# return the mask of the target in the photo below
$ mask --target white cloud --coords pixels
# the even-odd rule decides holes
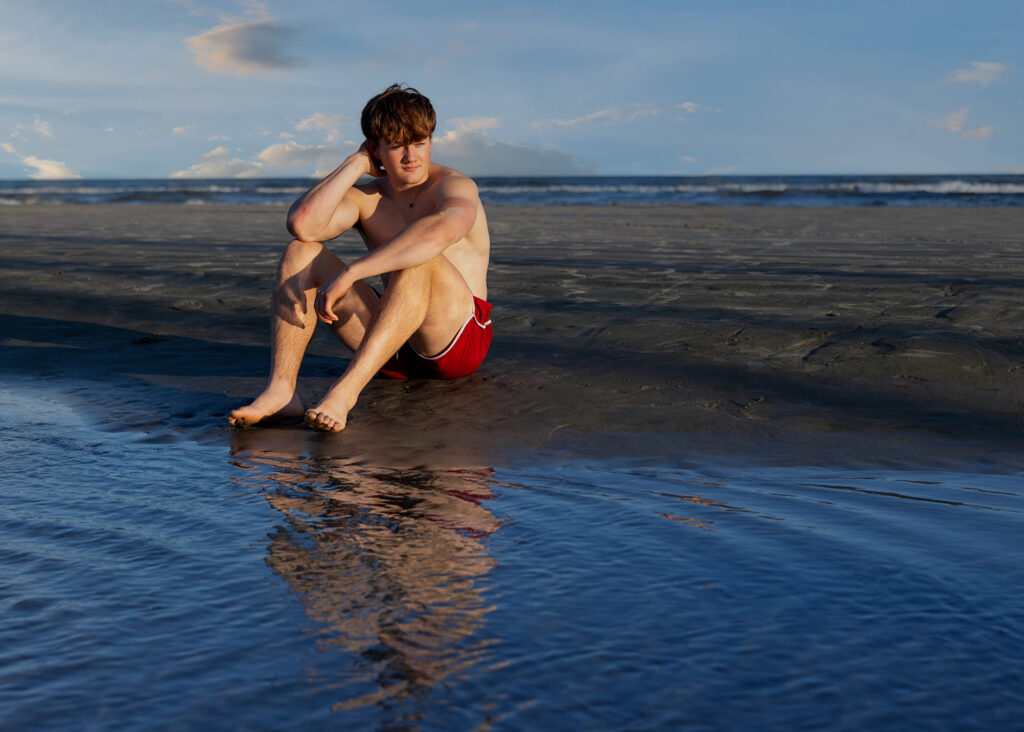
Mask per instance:
[[[1006,68],[1004,64],[992,62],[982,62],[974,61],[969,69],[960,69],[954,72],[948,78],[949,82],[965,83],[976,82],[984,86],[991,84]]]
[[[219,146],[199,157],[189,168],[173,172],[170,177],[175,178],[245,178],[271,176],[277,174],[297,172],[314,176],[324,176],[336,167],[342,159],[341,150],[335,145],[301,145],[293,140],[285,142],[272,144],[258,153],[254,159],[246,160],[240,157],[234,157],[225,146]]]
[[[172,128],[172,135],[177,136],[183,135],[195,128],[195,125],[183,125]]]
[[[532,127],[539,128],[555,126],[560,127],[573,127],[595,123],[602,123],[612,126],[632,122],[639,118],[657,116],[663,113],[662,109],[654,104],[635,104],[621,105],[595,111],[578,117],[567,119],[555,119],[530,123]]]
[[[969,113],[969,107],[962,107],[945,117],[932,122],[933,125],[944,129],[952,133],[956,133],[960,132],[964,129]]]
[[[455,128],[446,134],[446,136],[474,130],[481,130],[494,129],[500,127],[500,119],[492,117],[476,117],[472,118],[454,118],[449,120],[449,124]]]
[[[341,153],[338,147],[333,145],[323,146],[301,145],[293,140],[282,143],[276,143],[266,148],[257,155],[258,159],[272,168],[283,171],[293,171],[304,169],[306,173],[312,170],[313,176],[324,176],[340,164],[341,160]]]
[[[682,155],[684,156],[679,156],[679,160],[686,164],[693,164],[697,162],[697,158],[689,155]]]
[[[984,140],[990,138],[994,130],[993,126],[983,126],[973,130],[964,131],[961,135],[962,138],[978,140]]]
[[[642,117],[655,116],[660,115],[663,111],[655,105],[634,105],[632,109],[624,113],[624,121],[629,122]]]
[[[309,117],[301,121],[295,125],[295,129],[299,131],[320,130],[329,130],[337,128],[344,122],[344,118],[338,115],[329,115],[318,112]]]
[[[719,112],[722,110],[715,108],[688,101],[684,101],[676,105],[676,109],[686,114],[695,114],[699,112]]]
[[[49,122],[43,120],[38,116],[36,116],[33,124],[35,131],[39,134],[50,138],[54,138],[51,126]]]
[[[69,168],[65,162],[45,159],[41,159],[35,156],[30,155],[21,159],[25,165],[35,169],[35,173],[30,173],[29,177],[36,180],[73,179],[80,179],[81,175]]]
[[[223,146],[219,146],[199,157],[196,163],[186,169],[173,172],[169,177],[174,178],[222,178],[245,177],[257,177],[262,174],[263,163],[249,163],[237,158],[232,158],[228,150]]]
[[[583,124],[588,124],[602,121],[608,124],[616,124],[620,121],[622,116],[621,109],[617,107],[599,110],[582,116],[568,119],[554,119],[545,121],[533,122],[532,127],[546,127],[550,126],[567,127],[572,127]]]
[[[969,107],[962,107],[946,117],[933,121],[932,124],[954,134],[959,133],[961,138],[967,139],[982,140],[988,139],[994,133],[994,127],[990,126],[982,126],[972,130],[965,130],[970,111]]]
[[[195,63],[213,73],[240,74],[291,69],[297,65],[296,61],[283,52],[290,42],[291,30],[268,18],[258,20],[218,26],[206,32],[186,39],[186,45],[195,56]]]
[[[28,174],[30,179],[39,180],[78,179],[82,176],[67,166],[66,162],[39,158],[33,155],[21,156],[12,144],[6,143],[0,143],[0,149],[9,154],[16,156],[27,167],[34,170]]]
[[[544,150],[507,142],[489,139],[481,127],[472,128],[468,127],[451,131],[434,140],[433,159],[439,163],[453,167],[469,175],[481,176],[576,175],[593,172],[592,166],[578,164],[569,154],[555,150]]]
[[[455,131],[469,132],[471,130],[492,130],[502,126],[502,121],[496,117],[457,117],[452,119],[450,124],[455,125]]]
[[[305,131],[316,130],[327,131],[326,139],[330,143],[336,143],[340,138],[340,133],[338,127],[344,122],[344,118],[338,115],[329,115],[318,112],[310,117],[299,122],[294,128],[298,131]]]

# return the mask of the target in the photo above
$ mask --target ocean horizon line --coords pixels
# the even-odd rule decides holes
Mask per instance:
[[[815,172],[781,173],[759,172],[754,173],[726,172],[684,173],[585,173],[581,172],[562,174],[468,174],[472,178],[556,179],[567,178],[589,178],[604,179],[627,178],[854,178],[858,177],[873,178],[940,178],[953,176],[1003,178],[1024,177],[1024,165],[1018,170],[997,172],[975,171],[949,171],[928,173],[911,171],[893,172]],[[325,176],[315,174],[310,176],[298,175],[233,176],[140,176],[90,175],[61,178],[0,177],[0,184],[18,183],[22,184],[51,182],[55,183],[119,181],[159,181],[178,180],[182,181],[227,180],[239,181],[248,180],[320,180]]]
[[[663,175],[475,176],[484,203],[516,205],[573,205],[645,204],[863,206],[1024,206],[1024,174],[934,174]],[[302,194],[318,178],[269,176],[257,178],[146,178],[16,179],[0,180],[0,204],[10,206],[55,203],[82,204],[286,204]]]

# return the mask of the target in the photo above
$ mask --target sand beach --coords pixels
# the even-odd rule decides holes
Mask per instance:
[[[369,451],[398,462],[466,449],[491,462],[511,448],[601,455],[682,457],[691,452],[743,460],[838,462],[922,460],[1014,461],[1024,397],[1024,254],[1020,209],[621,206],[489,207],[493,244],[490,283],[497,337],[483,369],[471,378],[451,383],[374,381],[353,415],[353,426],[330,449]],[[5,208],[0,243],[3,371],[66,381],[112,383],[138,390],[137,412],[107,403],[102,386],[83,390],[82,400],[110,420],[187,433],[221,430],[226,412],[260,389],[267,369],[267,299],[277,258],[287,238],[278,206],[101,206],[42,205]],[[299,382],[306,399],[316,398],[343,368],[348,353],[331,338],[318,334]],[[352,233],[333,243],[342,258],[361,251]]]
[[[0,450],[3,454],[0,681],[13,727],[466,729],[905,728],[928,723],[1001,730],[1020,718],[1019,663],[1024,647],[1019,554],[1024,271],[1019,208],[568,206],[488,208],[494,244],[490,288],[497,338],[480,372],[452,382],[374,380],[339,435],[297,426],[231,429],[225,416],[261,388],[267,369],[268,291],[285,238],[282,206],[32,205],[0,208]],[[343,370],[348,354],[326,334],[315,339],[299,382],[304,398],[313,399]],[[343,257],[360,251],[354,236],[335,245]]]

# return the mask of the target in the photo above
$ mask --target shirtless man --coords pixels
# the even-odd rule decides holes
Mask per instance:
[[[364,386],[378,373],[395,378],[455,378],[474,372],[485,356],[492,337],[486,281],[490,244],[486,219],[474,181],[456,171],[431,162],[431,147],[436,118],[429,100],[413,89],[393,85],[367,103],[360,122],[366,141],[335,170],[296,201],[288,213],[288,231],[296,238],[287,246],[280,263],[272,299],[272,363],[268,386],[251,404],[232,411],[228,420],[234,427],[303,416],[309,426],[329,432],[341,431]],[[295,388],[300,365],[319,318],[354,354],[349,366],[317,405],[306,410]],[[355,226],[369,252],[346,265],[322,244]],[[381,274],[386,288],[381,296],[364,280]],[[361,186],[356,183],[365,174],[376,179]]]

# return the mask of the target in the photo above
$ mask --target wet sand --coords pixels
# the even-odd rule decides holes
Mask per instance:
[[[41,206],[0,209],[0,374],[51,385],[113,427],[148,431],[153,439],[230,439],[238,450],[285,449],[402,463],[498,461],[513,453],[540,451],[574,457],[817,464],[970,465],[977,469],[1020,469],[1024,367],[1024,213],[1019,209],[924,208],[488,207],[493,243],[490,284],[497,338],[481,372],[458,382],[373,382],[341,435],[319,435],[303,428],[226,430],[225,414],[261,389],[268,365],[268,296],[277,259],[287,238],[280,206]],[[348,354],[329,337],[318,334],[300,380],[300,392],[312,400],[343,370]],[[344,258],[360,252],[358,237],[347,234],[331,246]]]

